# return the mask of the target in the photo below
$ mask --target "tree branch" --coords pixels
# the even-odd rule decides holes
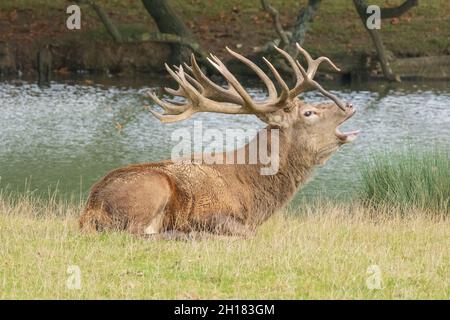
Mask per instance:
[[[381,18],[383,19],[387,19],[401,16],[403,14],[413,7],[418,5],[418,0],[406,0],[405,2],[398,6],[393,8],[381,8]]]
[[[123,40],[121,35],[119,31],[114,24],[102,7],[92,0],[77,0],[76,2],[80,4],[88,4],[96,13],[108,32],[114,40],[114,41],[118,43],[122,43]]]
[[[312,22],[318,11],[320,7],[321,0],[308,0],[308,4],[299,11],[293,31],[292,40],[291,38],[290,44],[287,51],[293,56],[297,56],[298,52],[296,48],[295,43],[302,45],[305,39],[306,34],[309,28],[310,23]]]
[[[279,36],[281,41],[281,45],[283,48],[289,45],[289,40],[283,28],[280,20],[279,13],[267,0],[261,0],[261,2],[263,9],[271,15],[274,25],[275,28]]]
[[[385,48],[380,35],[377,29],[372,29],[368,28],[366,23],[367,19],[367,5],[364,0],[353,0],[356,9],[360,17],[365,28],[368,32],[374,44],[383,73],[386,79],[390,81],[400,81],[400,77],[394,74],[392,70],[387,57]]]
[[[169,0],[141,0],[146,11],[152,17],[161,33],[168,34],[172,34],[186,38],[193,38],[191,31],[185,24],[181,18],[174,9]],[[189,61],[190,51],[185,47],[178,45],[178,43],[172,43],[171,47],[172,49],[170,61],[176,65],[184,61]]]
[[[167,43],[187,48],[201,56],[202,59],[206,60],[207,55],[201,50],[201,46],[196,42],[190,38],[190,34],[187,29],[184,32],[179,29],[183,27],[178,26],[176,27],[171,25],[176,23],[174,21],[170,21],[170,27],[165,27],[165,29],[169,29],[175,32],[175,31],[186,35],[182,36],[172,33],[157,32],[155,33],[145,33],[133,38],[124,39],[104,9],[93,0],[76,0],[76,3],[81,4],[88,4],[94,10],[104,26],[116,43],[131,43],[154,42]],[[142,1],[149,7],[151,1]],[[184,26],[180,20],[179,25]],[[157,17],[161,22],[161,17]],[[163,22],[168,24],[168,22]]]

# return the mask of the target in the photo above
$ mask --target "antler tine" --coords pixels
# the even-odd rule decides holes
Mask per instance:
[[[199,105],[201,98],[202,100],[202,95],[197,90],[186,78],[186,75],[182,66],[180,65],[179,69],[177,72],[177,74],[180,80],[180,84],[185,92],[185,97],[194,105]]]
[[[310,89],[316,89],[324,95],[334,101],[338,107],[345,111],[345,104],[336,96],[327,91],[313,79],[316,73],[319,66],[322,62],[327,62],[336,72],[341,70],[328,58],[323,56],[316,59],[313,59],[310,54],[297,43],[296,42],[296,46],[299,51],[305,58],[308,65],[307,71],[305,70],[298,60],[294,60],[288,53],[281,49],[275,46],[275,49],[280,53],[287,59],[290,64],[296,75],[297,79],[296,85],[289,92],[289,98],[293,98],[297,96],[302,92],[304,92]]]
[[[289,97],[289,88],[276,69],[264,56],[263,59],[265,63],[266,63],[271,70],[271,71],[274,75],[277,81],[280,85],[282,90],[280,96],[276,102],[278,105],[285,102]]]
[[[188,79],[192,80],[193,78],[184,72],[184,68],[182,66],[176,67],[176,71],[172,70],[166,63],[166,68],[169,73],[180,86],[177,90],[166,88],[167,92],[186,98],[187,100],[186,104],[177,105],[163,101],[157,97],[155,93],[151,92],[147,93],[153,101],[164,109],[165,113],[161,114],[153,110],[150,110],[153,115],[162,122],[174,122],[184,120],[190,117],[197,112],[212,112],[232,114],[249,114],[254,113],[253,110],[229,101],[225,101],[221,102],[209,99],[199,92],[195,87]]]
[[[151,109],[149,111],[159,120],[164,123],[168,123],[180,121],[187,119],[193,115],[196,111],[192,109],[188,109],[185,111],[179,114],[173,114],[163,115]]]
[[[166,63],[166,68],[173,78],[178,82],[180,86],[183,91],[183,96],[189,100],[194,104],[198,103],[199,98],[200,100],[201,95],[192,84],[187,81],[184,71],[182,66],[181,65],[175,73]]]
[[[269,77],[265,74],[263,70],[261,69],[254,63],[245,57],[238,53],[232,50],[228,47],[226,47],[226,50],[233,56],[252,69],[264,83],[265,84],[268,91],[268,94],[269,100],[275,101],[277,98],[277,92],[275,86]]]
[[[219,58],[212,54],[210,54],[211,58],[208,57],[207,59],[213,67],[215,67],[224,77],[228,82],[238,93],[243,100],[246,106],[250,106],[253,105],[253,101],[249,95],[239,82],[234,76],[227,68]]]
[[[204,89],[202,85],[193,77],[189,74],[188,73],[184,73],[186,78],[188,79],[188,81],[194,85],[196,89],[203,93]],[[185,63],[185,68],[192,72],[192,68]],[[178,66],[174,65],[173,67],[178,71],[180,71],[180,67],[182,66]]]
[[[192,103],[187,103],[183,105],[175,105],[164,101],[158,98],[155,93],[149,91],[148,95],[155,103],[163,108],[166,114],[161,114],[151,109],[150,108],[150,112],[158,119],[162,122],[174,122],[183,120],[189,118],[195,111],[192,107]],[[166,91],[175,95],[181,96],[185,97],[190,100],[192,99],[192,94],[189,94],[189,90],[195,90],[187,81],[184,74],[183,70],[181,65],[175,73],[166,63],[165,66],[170,75],[176,80],[179,85],[179,90],[174,90],[169,88],[165,88]]]
[[[177,76],[174,76],[174,73],[166,63],[165,65],[166,69],[169,73],[177,82],[179,86],[176,90],[171,88],[165,87],[164,89],[166,92],[175,96],[180,96],[184,97],[185,96],[185,92],[181,85]],[[173,67],[177,68],[176,66]]]
[[[166,102],[158,98],[154,92],[150,91],[146,93],[153,101],[164,109],[165,113],[165,114],[176,115],[174,114],[179,114],[187,110],[188,106],[184,105],[177,105]]]
[[[186,69],[191,73],[193,73],[192,67],[190,66],[185,62],[183,63]]]
[[[194,72],[192,67],[185,62],[183,64],[185,69],[189,71],[189,73],[186,73],[186,75],[191,82],[193,82],[196,86],[197,87],[198,85],[198,89],[203,93],[205,90],[204,86],[196,79]],[[192,74],[193,76],[190,75]]]
[[[230,86],[234,87],[234,88],[244,101],[242,107],[246,108],[250,113],[267,113],[275,111],[279,109],[276,105],[276,101],[271,101],[264,103],[255,103],[246,91],[239,82],[234,76],[226,67],[220,59],[215,56],[211,54],[211,58],[207,58],[210,63],[223,75],[228,82]]]
[[[187,93],[186,88],[185,81],[182,80],[179,75],[179,70],[176,72],[171,69],[166,62],[165,67],[168,72],[172,77],[179,85],[179,87],[176,91],[172,89],[168,91],[171,91],[177,95],[186,97]]]
[[[308,75],[304,68],[301,65],[297,60],[296,62],[304,78],[304,82],[302,83],[302,87],[304,88],[308,86],[309,86],[316,89],[324,95],[336,103],[336,104],[341,110],[345,111],[345,106],[346,104],[342,102],[339,98],[323,88],[322,86],[310,77]]]
[[[176,90],[168,87],[165,87],[164,90],[168,93],[175,96],[183,96],[183,98],[185,94],[184,93],[183,89],[180,87]]]
[[[304,56],[307,61],[308,67],[307,73],[310,77],[314,77],[317,70],[321,62],[326,62],[336,71],[340,72],[340,69],[328,58],[323,56],[318,58],[314,60],[308,52],[304,49],[297,43],[296,42],[296,46],[300,53]]]
[[[237,92],[236,92],[232,86],[227,89],[221,87],[213,82],[203,73],[198,65],[193,53],[191,56],[191,69],[192,73],[199,83],[203,86],[204,90],[203,93],[205,97],[213,99],[220,102],[229,102],[241,105],[245,103],[244,102]]]
[[[289,95],[290,98],[293,98],[297,96],[294,91],[296,87],[300,86],[303,81],[303,76],[294,59],[285,51],[274,45],[274,47],[278,52],[284,56],[284,57],[289,63],[291,67],[294,71],[296,78],[296,83],[294,87],[294,89],[290,90]]]

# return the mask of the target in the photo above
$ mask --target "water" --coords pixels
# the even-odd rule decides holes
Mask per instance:
[[[261,128],[265,125],[253,116],[239,116],[212,114],[199,114],[187,121],[173,124],[162,124],[145,111],[143,92],[161,83],[162,79],[154,79],[145,85],[138,81],[134,83],[110,81],[99,84],[88,84],[82,81],[63,81],[42,89],[33,84],[25,82],[0,82],[0,187],[19,193],[29,189],[38,194],[46,194],[57,189],[59,194],[65,196],[86,196],[90,186],[110,170],[127,164],[160,160],[170,158],[171,148],[177,143],[171,140],[171,131],[183,127],[192,127],[194,120],[203,120],[203,128]],[[345,100],[352,101],[358,110],[358,114],[344,125],[344,129],[360,129],[361,133],[355,143],[344,146],[325,166],[318,169],[312,182],[302,192],[302,196],[311,197],[319,191],[324,195],[345,196],[353,192],[358,186],[358,166],[370,152],[381,150],[397,150],[412,145],[422,148],[435,144],[450,146],[450,88],[445,84],[423,83],[391,86],[378,84],[356,89],[344,88],[334,88],[333,92]],[[305,99],[312,102],[324,100],[318,93],[311,92],[305,95]],[[256,87],[247,89],[255,98],[264,98],[264,91]]]

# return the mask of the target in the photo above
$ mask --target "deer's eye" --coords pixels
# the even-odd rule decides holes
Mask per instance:
[[[312,111],[306,111],[304,114],[305,117],[308,117],[312,115]]]

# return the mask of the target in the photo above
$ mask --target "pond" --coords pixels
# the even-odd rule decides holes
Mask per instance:
[[[0,188],[20,193],[27,191],[42,195],[57,191],[60,196],[77,198],[85,197],[91,185],[110,170],[127,164],[160,160],[170,157],[172,147],[178,143],[171,140],[171,132],[182,127],[192,127],[194,120],[203,120],[203,128],[240,128],[244,129],[261,128],[265,125],[253,116],[239,116],[215,114],[197,114],[188,121],[172,124],[161,124],[143,106],[146,101],[143,93],[150,88],[157,88],[166,80],[153,78],[134,81],[112,80],[66,80],[52,83],[49,88],[40,88],[32,83],[24,81],[5,81],[0,83]],[[446,147],[450,146],[450,89],[447,83],[386,84],[377,83],[356,88],[334,86],[332,91],[344,100],[351,101],[359,112],[344,125],[344,129],[361,129],[360,137],[353,143],[345,146],[324,166],[316,170],[315,177],[301,193],[302,196],[322,195],[344,197],[354,192],[359,183],[358,168],[362,161],[373,152],[383,150],[390,152],[412,146],[424,148],[437,144]],[[313,102],[322,101],[323,97],[314,91],[304,95],[305,100]],[[255,98],[263,98],[265,94],[261,88],[253,86],[247,89]]]

